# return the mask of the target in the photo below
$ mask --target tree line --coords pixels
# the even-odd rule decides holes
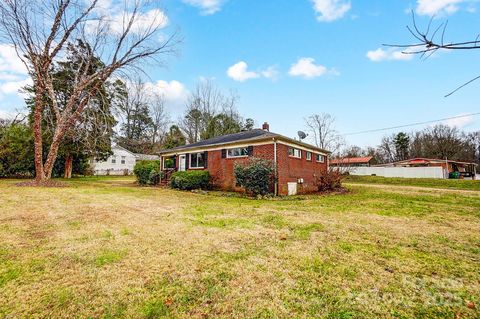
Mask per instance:
[[[210,81],[200,81],[188,97],[184,113],[173,122],[166,108],[165,98],[150,85],[147,85],[140,80],[128,81],[117,80],[104,82],[89,101],[90,105],[82,115],[79,122],[67,130],[58,150],[58,156],[52,170],[52,176],[69,178],[74,174],[89,174],[89,159],[105,160],[112,154],[111,145],[115,143],[135,153],[154,154],[163,149],[171,148],[226,134],[252,129],[255,122],[251,119],[244,119],[237,110],[238,96],[232,92],[224,93]],[[31,85],[23,88],[27,95],[26,102],[28,115],[22,119],[0,121],[0,176],[35,176],[34,158],[33,117],[35,90]],[[62,98],[67,98],[73,88],[72,75],[76,61],[81,58],[76,47],[72,46],[70,53],[64,61],[53,67],[52,73],[54,90],[58,93],[60,109],[64,107]],[[43,109],[42,122],[42,138],[45,143],[51,143],[55,128],[55,117],[50,107]],[[44,96],[46,105],[52,102]]]
[[[344,149],[341,154],[341,157],[350,157],[373,156],[378,163],[388,163],[415,158],[426,158],[445,159],[478,163],[480,164],[480,131],[472,132],[464,132],[457,128],[443,124],[439,124],[434,126],[426,128],[422,130],[409,133],[403,132],[394,133],[383,137],[380,143],[377,147],[369,147],[363,148],[356,146],[351,146]]]
[[[171,148],[226,134],[252,129],[254,125],[253,119],[244,119],[237,110],[239,97],[233,92],[225,93],[209,80],[204,80],[197,83],[194,89],[188,96],[184,113],[176,120],[172,121],[169,113],[165,107],[165,99],[162,95],[138,80],[134,83],[129,85],[122,97],[118,102],[117,114],[120,122],[120,129],[115,139],[118,144],[136,153],[154,154],[160,150]]]

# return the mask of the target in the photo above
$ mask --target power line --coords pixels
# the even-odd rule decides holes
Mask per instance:
[[[422,122],[418,122],[409,124],[390,127],[377,129],[374,129],[343,134],[344,136],[357,135],[361,134],[377,132],[389,130],[402,128],[421,125],[434,123],[448,120],[474,116],[479,115],[480,115],[480,112],[476,112],[478,113],[474,113],[456,116],[441,119]]]

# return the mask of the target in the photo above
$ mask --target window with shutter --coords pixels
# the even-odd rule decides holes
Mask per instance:
[[[222,149],[221,152],[221,156],[222,158],[226,158],[227,156],[227,150],[226,149]]]
[[[227,157],[230,158],[242,157],[249,156],[249,153],[248,148],[241,147],[243,148],[236,148],[228,149],[227,152]]]

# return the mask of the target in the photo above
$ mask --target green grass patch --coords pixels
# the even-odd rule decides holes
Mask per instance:
[[[345,178],[344,182],[347,183],[376,184],[390,185],[409,186],[413,186],[433,188],[446,189],[450,189],[473,190],[480,191],[480,180],[457,180],[441,179],[419,178],[396,178],[373,176],[358,176],[350,175]]]
[[[121,261],[125,256],[126,254],[127,253],[123,250],[111,250],[105,249],[107,250],[102,250],[95,258],[94,262],[96,266],[101,267]]]

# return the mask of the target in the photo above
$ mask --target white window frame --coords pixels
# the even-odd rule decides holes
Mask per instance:
[[[193,153],[189,154],[189,165],[188,167],[192,169],[201,169],[205,168],[203,164],[203,166],[193,166],[192,163],[192,155],[202,154],[203,160],[205,163],[204,152],[196,152],[198,153]],[[197,161],[196,165],[198,165],[198,158],[197,156]]]
[[[321,154],[316,154],[316,161],[320,163],[324,163],[325,161],[325,156]],[[320,161],[319,159],[320,157]]]
[[[112,164],[116,164],[116,156],[112,156],[111,162]]]
[[[248,151],[248,147],[239,147],[235,148],[231,148],[226,150],[227,154],[227,158],[236,158],[247,157],[249,156]],[[232,152],[236,150],[241,150],[245,151],[245,155],[230,155],[230,152]]]
[[[289,156],[294,158],[298,158],[301,159],[302,157],[302,150],[298,149],[299,148],[290,147],[289,150]],[[290,149],[294,150],[293,151],[293,154],[290,154]]]
[[[121,156],[121,164],[124,165],[126,164],[126,156]]]
[[[312,152],[308,151],[306,151],[306,159],[307,161],[311,161],[312,159]]]

